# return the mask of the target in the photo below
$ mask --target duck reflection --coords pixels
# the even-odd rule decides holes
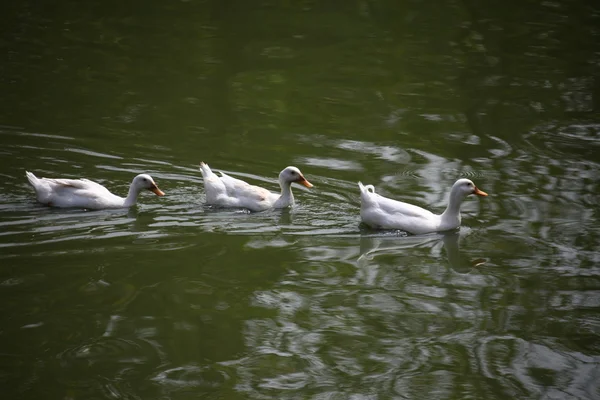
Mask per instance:
[[[454,271],[461,273],[469,273],[473,268],[485,265],[485,259],[479,258],[471,260],[466,252],[461,252],[459,244],[465,237],[469,235],[470,230],[464,229],[455,231],[417,236],[407,236],[403,233],[392,233],[385,235],[362,236],[360,242],[360,255],[358,261],[359,265],[363,265],[376,257],[386,255],[397,255],[416,248],[429,248],[432,256],[437,257],[442,257],[442,248],[451,267]]]
[[[473,268],[482,266],[486,261],[482,258],[469,259],[468,255],[460,251],[459,243],[461,239],[467,236],[468,232],[461,235],[460,231],[450,232],[441,234],[444,249],[450,265],[455,271],[463,273],[470,272]]]
[[[289,208],[284,208],[286,209],[276,210],[280,212],[279,221],[279,225],[289,225],[293,222],[292,215],[292,214]]]
[[[127,212],[127,217],[132,219],[136,219],[137,218],[139,214],[138,209],[137,207],[130,207]]]

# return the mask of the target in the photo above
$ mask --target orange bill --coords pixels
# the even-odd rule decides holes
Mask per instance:
[[[166,193],[162,192],[156,185],[149,189],[149,190],[153,192],[158,196],[164,196],[165,194]]]
[[[309,188],[313,187],[313,185],[302,176],[297,182]]]
[[[484,197],[489,195],[486,192],[482,191],[476,187],[475,188],[473,193],[479,196],[483,196]]]

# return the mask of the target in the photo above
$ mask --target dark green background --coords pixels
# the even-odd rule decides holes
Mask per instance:
[[[0,366],[1,397],[8,399],[505,399],[589,399],[600,398],[600,268],[599,264],[600,8],[597,1],[326,1],[25,1],[4,2],[0,9]],[[460,233],[408,237],[396,232],[377,234],[360,226],[357,180],[374,185],[379,193],[442,211],[449,187],[458,177],[469,177],[491,196],[465,201]],[[48,177],[88,177],[123,195],[135,173],[149,172],[168,196],[160,198],[145,193],[135,209],[91,212],[40,207],[24,176],[25,169]],[[217,211],[203,206],[204,195],[198,167],[200,161],[276,191],[278,172],[287,165],[298,165],[315,188],[295,188],[295,209],[251,214],[234,210]]]

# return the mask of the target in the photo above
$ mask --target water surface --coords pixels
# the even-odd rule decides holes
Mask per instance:
[[[300,3],[221,1],[138,4],[77,3],[63,1],[55,4],[14,3],[0,18],[4,29],[0,47],[8,57],[0,66],[0,308],[0,385],[10,399],[190,399],[434,399],[589,399],[600,398],[600,358],[599,177],[599,9],[593,2],[484,5],[447,1],[433,8],[427,3],[381,1]],[[468,177],[491,196],[464,201],[462,227],[456,232],[415,236],[396,231],[375,232],[360,224],[357,181],[376,186],[378,193],[442,212],[451,184],[459,177]],[[46,177],[88,177],[124,196],[134,175],[149,172],[167,196],[144,193],[134,209],[96,211],[51,209],[37,204],[24,170]],[[199,163],[277,191],[277,173],[287,165],[297,165],[315,188],[293,187],[297,203],[292,209],[252,213],[205,206]]]

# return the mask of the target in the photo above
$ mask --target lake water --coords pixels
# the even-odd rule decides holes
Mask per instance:
[[[0,386],[6,399],[522,399],[600,399],[600,160],[600,6],[594,2],[478,2],[318,1],[43,2],[11,2],[0,15],[0,48],[5,57],[0,66]],[[378,193],[442,212],[451,185],[459,177],[468,177],[490,196],[465,200],[462,226],[458,232],[417,236],[370,230],[360,224],[358,181],[376,186]],[[315,188],[293,187],[297,203],[292,209],[254,213],[205,207],[199,162],[276,191],[278,172],[289,164],[299,167]],[[150,173],[167,196],[143,193],[137,206],[127,210],[93,211],[51,209],[38,204],[24,171],[47,177],[87,177],[124,196],[134,174]]]

